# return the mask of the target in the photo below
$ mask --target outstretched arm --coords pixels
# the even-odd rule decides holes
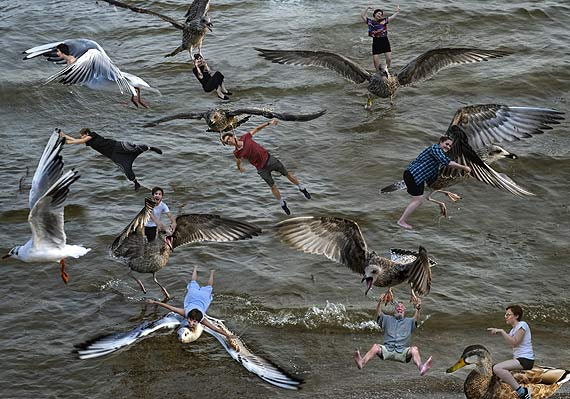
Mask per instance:
[[[231,334],[216,326],[208,320],[205,318],[203,318],[201,322],[201,324],[202,324],[216,332],[217,332],[223,335],[228,339],[232,338],[235,336]]]
[[[237,169],[242,173],[245,172],[245,169],[241,167],[241,159],[236,157],[235,157]]]
[[[176,220],[172,213],[170,212],[168,212],[167,215],[171,222],[171,227],[173,233],[176,229]]]
[[[202,79],[203,77],[203,76],[198,60],[194,59],[194,66],[196,70],[196,74],[199,79]]]
[[[153,304],[161,306],[184,317],[186,317],[185,312],[184,314],[184,309],[175,307],[162,302],[157,301],[150,299],[149,298],[146,302],[150,304]]]
[[[469,173],[471,172],[471,168],[468,166],[460,164],[454,161],[450,161],[448,165],[450,167],[458,169],[463,169],[465,172]]]
[[[387,18],[388,22],[392,21],[400,11],[400,7],[398,4],[397,7],[396,12],[389,17]]]
[[[510,347],[515,347],[519,345],[522,341],[525,333],[525,330],[521,328],[515,333],[514,337],[511,337],[505,330],[496,328],[487,328],[487,330],[491,332],[493,335],[498,334],[502,335],[505,340]]]
[[[367,23],[367,12],[373,8],[369,6],[364,9],[360,16],[364,23]]]
[[[418,298],[415,305],[415,312],[413,317],[416,323],[418,323],[420,319],[421,302],[421,298]]]
[[[83,144],[90,140],[92,137],[87,135],[81,138],[74,138],[68,135],[62,131],[60,131],[59,134],[60,137],[65,138],[65,143],[68,144]]]
[[[251,131],[251,135],[253,136],[258,132],[264,128],[270,125],[275,125],[279,122],[278,121],[277,119],[272,119],[271,121],[264,123],[256,127]]]

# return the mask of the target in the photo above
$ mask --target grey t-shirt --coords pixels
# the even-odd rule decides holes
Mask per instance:
[[[402,353],[405,348],[411,346],[411,335],[416,327],[416,322],[414,318],[404,318],[399,320],[392,316],[381,313],[377,320],[378,325],[384,329],[384,342],[383,344],[388,350]]]

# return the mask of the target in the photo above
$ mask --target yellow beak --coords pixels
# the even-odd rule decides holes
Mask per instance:
[[[459,361],[451,367],[446,370],[446,373],[452,373],[456,371],[461,368],[465,367],[467,365],[462,357]]]

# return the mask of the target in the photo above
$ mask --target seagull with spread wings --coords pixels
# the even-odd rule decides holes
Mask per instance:
[[[150,322],[148,321],[125,333],[117,333],[101,337],[76,346],[76,351],[80,359],[91,359],[111,354],[130,346],[160,331],[169,330],[181,327],[178,331],[179,340],[183,343],[189,343],[198,339],[204,331],[216,338],[231,357],[249,371],[268,383],[277,387],[292,390],[299,390],[303,380],[292,376],[271,362],[251,352],[244,343],[240,337],[234,336],[230,344],[224,335],[200,324],[192,331],[186,327],[187,322],[184,317],[174,312],[170,312],[161,318]],[[209,322],[232,335],[234,335],[221,320],[205,315]]]
[[[64,162],[61,153],[65,140],[59,136],[59,129],[55,129],[50,138],[44,150],[33,178],[29,198],[29,205],[30,211],[28,220],[32,233],[32,238],[22,246],[13,247],[3,258],[11,257],[24,262],[59,262],[61,266],[61,277],[66,284],[69,278],[65,270],[65,257],[79,258],[91,250],[78,245],[67,245],[64,228],[64,203],[69,192],[69,188],[79,177],[78,172],[72,169],[63,174]]]
[[[162,289],[166,300],[172,298],[165,287],[158,282],[156,275],[168,262],[172,250],[181,246],[198,242],[224,242],[250,239],[260,234],[262,229],[252,224],[211,214],[193,214],[181,215],[176,218],[176,230],[172,233],[163,230],[158,232],[156,239],[149,242],[144,234],[144,226],[150,218],[151,212],[156,204],[152,198],[146,198],[144,207],[137,215],[114,240],[110,248],[110,256],[125,264],[133,271],[141,273],[152,273],[154,282]],[[145,294],[146,290],[142,282],[137,278],[133,276]]]
[[[379,71],[371,73],[347,57],[327,51],[291,50],[275,50],[255,48],[260,56],[275,63],[295,65],[317,66],[327,68],[340,74],[347,79],[355,83],[361,83],[368,82],[369,97],[366,107],[369,110],[372,106],[373,95],[382,98],[390,98],[391,103],[398,87],[411,85],[429,79],[445,68],[457,65],[485,61],[506,56],[512,53],[507,51],[493,50],[485,50],[469,48],[440,48],[427,51],[410,62],[395,75]]]
[[[253,115],[262,116],[269,119],[278,119],[286,121],[299,121],[303,122],[315,119],[326,113],[326,110],[322,110],[315,113],[305,114],[281,113],[271,111],[267,109],[259,108],[243,108],[232,110],[227,110],[220,108],[215,108],[204,112],[182,113],[155,120],[144,125],[144,127],[152,127],[164,122],[179,119],[204,119],[209,127],[208,131],[223,133],[235,129],[249,120]],[[247,116],[240,118],[243,115]]]
[[[551,129],[563,119],[563,112],[547,108],[510,106],[498,104],[481,104],[462,107],[457,110],[447,130],[446,135],[453,139],[453,144],[447,155],[453,161],[469,166],[472,170],[469,174],[459,170],[446,167],[441,169],[436,180],[427,187],[434,192],[427,197],[429,201],[437,203],[440,207],[442,214],[446,215],[446,207],[444,203],[430,198],[434,193],[439,192],[446,194],[453,201],[459,200],[461,196],[443,189],[467,180],[478,180],[499,189],[520,197],[533,196],[532,192],[520,186],[506,175],[495,171],[490,165],[498,160],[506,158],[514,159],[518,157],[495,143],[510,142],[528,138]],[[381,189],[382,194],[407,188],[403,180]]]
[[[420,246],[418,252],[399,249],[391,249],[391,259],[380,256],[375,252],[368,249],[366,242],[358,224],[352,220],[336,217],[321,217],[307,216],[293,218],[280,222],[275,226],[277,235],[286,243],[294,248],[307,253],[323,255],[329,259],[345,265],[354,272],[364,275],[361,282],[366,282],[365,295],[373,285],[389,288],[385,298],[387,302],[393,300],[392,287],[405,282],[410,285],[412,302],[418,296],[424,296],[430,292],[432,279],[431,268],[437,263],[428,256],[426,249]]]
[[[41,56],[52,62],[59,64],[65,64],[68,58],[74,60],[58,72],[47,79],[46,83],[54,81],[67,85],[80,85],[99,90],[113,90],[118,88],[121,94],[127,93],[131,95],[131,102],[137,107],[141,105],[147,109],[147,105],[141,100],[141,88],[159,93],[157,89],[153,88],[140,77],[122,71],[117,67],[98,43],[88,39],[69,39],[62,41],[50,43],[25,50],[25,60]]]
[[[211,31],[213,26],[207,13],[209,9],[209,0],[194,0],[185,15],[186,19],[184,23],[179,22],[172,18],[156,12],[124,3],[116,0],[102,0],[108,3],[115,6],[128,9],[138,13],[147,14],[156,16],[172,25],[176,28],[182,31],[182,44],[173,51],[164,57],[172,57],[185,50],[189,50],[191,60],[192,58],[192,51],[194,47],[198,48],[198,53],[202,55],[201,48],[203,40],[208,30]]]

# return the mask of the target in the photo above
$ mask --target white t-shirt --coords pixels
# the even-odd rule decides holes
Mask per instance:
[[[513,352],[514,358],[523,358],[530,359],[534,360],[534,356],[531,339],[531,333],[530,328],[526,322],[520,320],[513,328],[509,333],[509,336],[513,337],[519,329],[523,329],[525,333],[521,342],[517,347],[513,347]]]
[[[170,211],[167,205],[162,201],[161,201],[159,205],[155,206],[153,209],[153,214],[156,219],[160,220],[162,213],[169,213]],[[153,219],[149,219],[147,223],[146,222],[145,227],[154,227],[157,225],[151,220]]]

